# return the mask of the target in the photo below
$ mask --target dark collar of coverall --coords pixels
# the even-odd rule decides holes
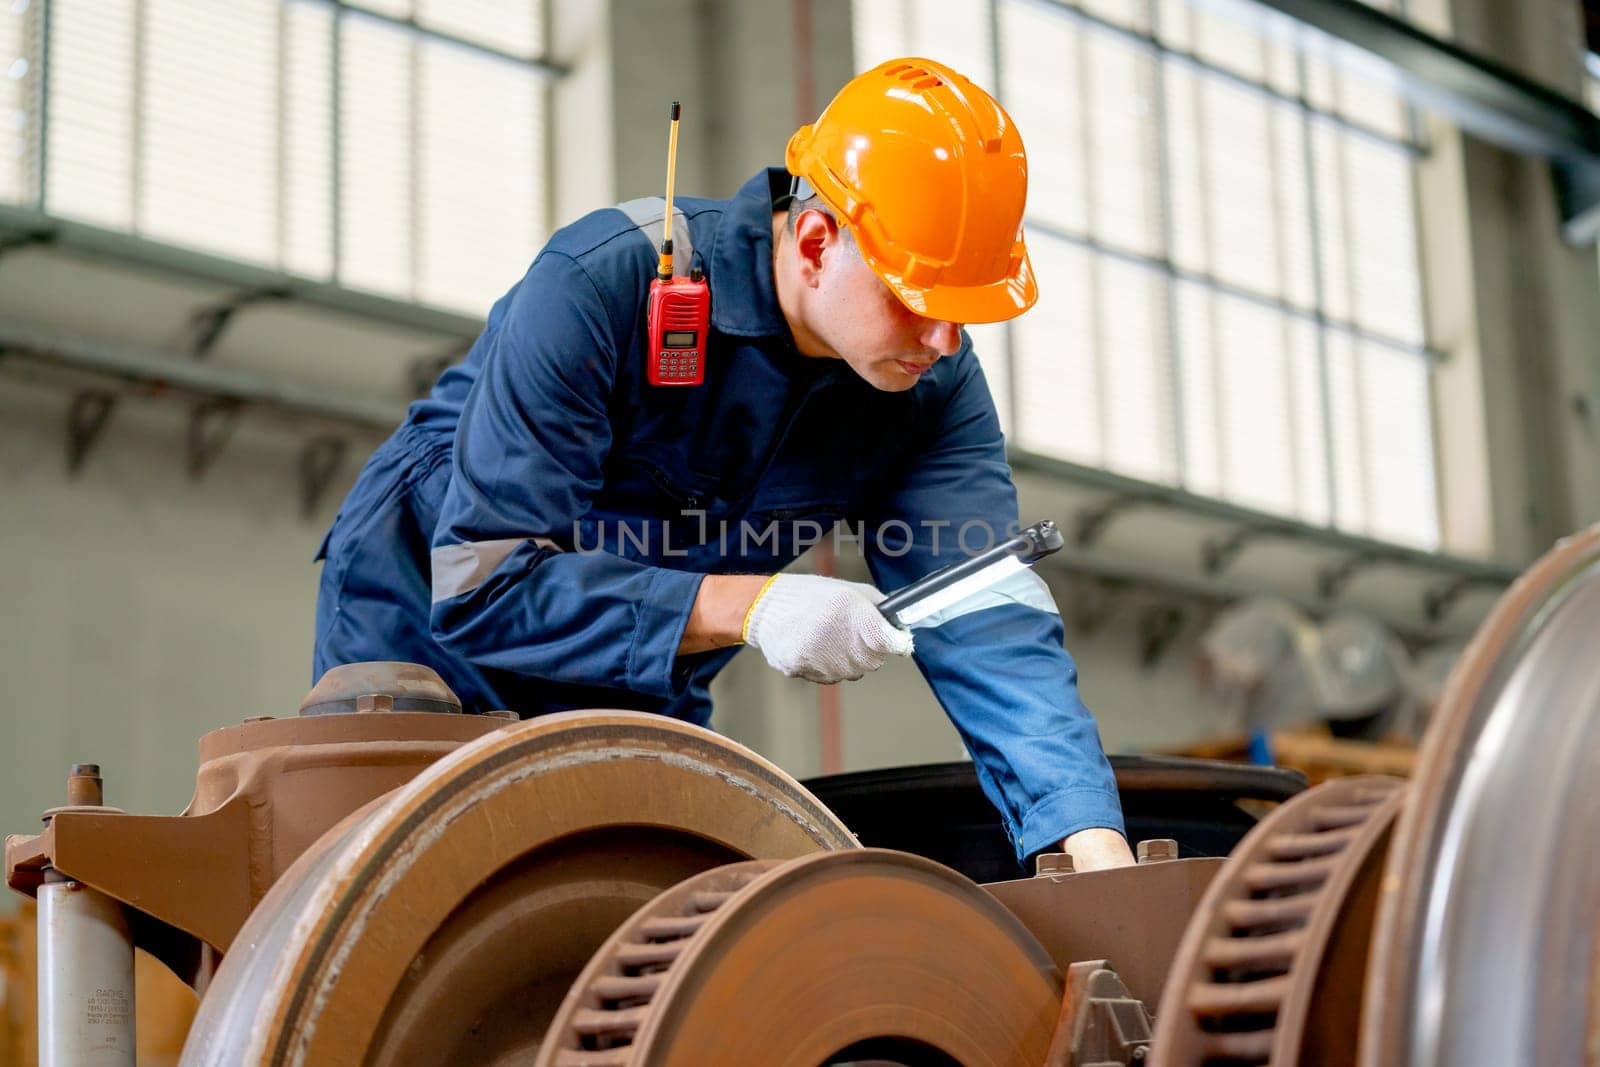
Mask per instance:
[[[711,311],[713,327],[725,334],[748,337],[783,337],[792,345],[792,338],[777,297],[773,264],[772,215],[787,205],[790,177],[784,168],[768,168],[749,179],[729,202],[716,233],[710,258]]]

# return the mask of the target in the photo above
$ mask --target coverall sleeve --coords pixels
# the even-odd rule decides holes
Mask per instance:
[[[1093,719],[1079,696],[1076,666],[1064,647],[1064,628],[1060,614],[1014,603],[985,608],[915,633],[915,661],[971,753],[982,788],[998,809],[1019,858],[1050,849],[1071,833],[1098,826],[1124,831],[1119,795]],[[997,415],[977,359],[968,347],[960,357],[967,366],[926,446],[865,539],[869,565],[879,587],[889,592],[989,545],[989,529],[997,542],[1017,530],[1017,503]]]
[[[498,320],[484,335],[484,362],[459,419],[450,481],[433,538],[432,633],[440,643],[478,665],[574,684],[620,688],[662,698],[678,695],[686,676],[673,677],[676,652],[703,575],[645,565],[594,549],[580,552],[578,530],[603,482],[603,466],[612,443],[607,405],[619,364],[619,337],[630,336],[622,311],[612,312],[581,263],[548,249],[535,262]]]

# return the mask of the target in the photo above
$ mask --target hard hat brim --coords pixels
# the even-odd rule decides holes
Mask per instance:
[[[915,313],[925,317],[964,325],[1000,322],[1017,317],[1033,306],[1038,297],[1037,283],[1025,248],[1016,267],[1008,277],[986,285],[968,287],[945,285],[918,287],[905,282],[896,274],[881,267],[871,256],[862,255],[868,265],[886,283],[902,304]]]

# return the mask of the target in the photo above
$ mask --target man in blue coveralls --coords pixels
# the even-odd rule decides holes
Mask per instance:
[[[594,706],[638,708],[707,723],[710,679],[747,643],[783,673],[825,684],[858,678],[895,655],[912,655],[973,756],[978,775],[1021,858],[1062,848],[1084,869],[1130,863],[1117,792],[1048,594],[967,613],[911,635],[882,618],[873,586],[814,575],[777,573],[840,519],[857,532],[875,583],[893,590],[1014,532],[1019,515],[994,404],[962,324],[1006,320],[1030,308],[1037,294],[1021,231],[1027,164],[1020,136],[996,101],[960,74],[927,60],[900,60],[856,77],[787,147],[788,169],[757,174],[729,202],[683,198],[674,213],[675,263],[704,272],[712,295],[704,384],[666,389],[646,382],[646,303],[662,233],[664,202],[653,198],[595,212],[555,233],[523,278],[491,310],[484,333],[369,461],[328,534],[318,607],[315,671],[362,660],[408,660],[433,666],[473,712],[506,707],[523,715]]]

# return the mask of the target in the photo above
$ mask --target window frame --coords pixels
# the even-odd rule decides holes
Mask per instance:
[[[1119,247],[1099,239],[1091,222],[1084,233],[1052,223],[1030,210],[1023,223],[1030,236],[1075,247],[1096,263],[1119,260],[1155,273],[1167,294],[1167,311],[1156,328],[1171,366],[1162,384],[1171,397],[1163,466],[1150,483],[1225,501],[1240,499],[1222,482],[1215,490],[1196,487],[1185,449],[1183,375],[1175,304],[1180,286],[1200,287],[1211,300],[1241,300],[1269,310],[1286,322],[1305,322],[1315,331],[1322,411],[1320,440],[1310,439],[1296,447],[1320,451],[1326,504],[1315,517],[1296,502],[1262,511],[1295,522],[1437,550],[1443,538],[1438,440],[1431,404],[1422,415],[1428,419],[1425,480],[1433,490],[1426,517],[1414,535],[1373,534],[1376,507],[1340,506],[1339,437],[1328,370],[1330,334],[1364,363],[1366,349],[1423,361],[1425,397],[1433,368],[1447,357],[1427,339],[1426,276],[1422,265],[1417,165],[1430,151],[1414,108],[1399,97],[1398,135],[1383,132],[1312,100],[1305,50],[1289,40],[1297,68],[1293,95],[1269,83],[1270,73],[1256,81],[1200,53],[1193,40],[1180,47],[1160,25],[1162,0],[1145,0],[1128,25],[1067,0],[987,0],[990,88],[1003,105],[1009,106],[1003,7],[1031,8],[1065,19],[1082,32],[1107,35],[1151,58],[1158,100],[1152,137],[1161,172],[1153,184],[1161,199],[1156,252]],[[1188,69],[1199,79],[1213,79],[1296,112],[1308,157],[1318,129],[1328,129],[1338,138],[1353,137],[1406,157],[1409,187],[1403,191],[1412,227],[1409,253],[1418,289],[1417,338],[1394,336],[1363,323],[1357,306],[1343,316],[1331,312],[1324,270],[1315,166],[1308,163],[1300,180],[1306,183],[1313,281],[1312,300],[1308,306],[1178,263],[1173,235],[1172,177],[1167,168],[1172,137],[1164,107],[1166,79],[1173,66]],[[999,402],[1013,440],[1012,454],[1068,467],[1088,468],[1099,464],[1080,456],[1028,452],[1022,401],[1027,391],[1026,373],[1019,363],[1018,324],[1007,322],[998,331],[1004,338]],[[900,8],[898,32],[906,47],[919,47],[913,2]],[[1357,491],[1369,499],[1381,465],[1374,460],[1359,465]],[[1334,73],[1333,103],[1347,75],[1326,59]],[[1108,469],[1139,479],[1148,477],[1112,462]],[[854,29],[859,43],[865,23],[859,11]],[[1107,429],[1096,430],[1107,456]],[[1350,190],[1336,192],[1347,209]],[[1356,391],[1366,388],[1366,378],[1357,376]],[[1354,432],[1366,435],[1364,423]]]
[[[481,314],[496,294],[484,293],[481,307],[469,307],[448,298],[430,301],[419,293],[425,273],[418,270],[413,253],[405,288],[374,289],[350,284],[343,267],[348,190],[343,172],[345,27],[354,19],[403,33],[415,55],[427,46],[441,46],[532,74],[534,127],[528,130],[528,148],[537,169],[533,206],[535,244],[548,236],[554,215],[555,173],[550,134],[554,87],[569,71],[550,57],[552,0],[528,0],[531,50],[523,54],[451,31],[416,15],[420,0],[404,0],[387,11],[368,6],[381,0],[274,0],[279,79],[291,39],[290,14],[294,8],[327,12],[325,125],[313,134],[327,158],[326,228],[316,238],[329,267],[325,270],[294,262],[292,224],[285,216],[284,191],[280,188],[260,206],[276,235],[259,257],[191,244],[149,231],[137,206],[143,191],[142,86],[146,77],[141,42],[149,0],[130,0],[130,114],[125,118],[133,154],[126,170],[117,177],[133,205],[126,222],[82,217],[52,195],[52,138],[60,120],[53,112],[60,86],[51,79],[57,26],[52,0],[30,0],[16,17],[29,75],[20,113],[25,116],[15,193],[0,197],[0,212],[14,220],[29,216],[50,229],[60,225],[118,235],[120,244],[148,245],[151,256],[174,255],[238,265],[240,269],[283,275],[297,292],[309,286],[349,294],[352,307],[387,301],[410,303],[448,316]],[[287,127],[288,97],[280,90],[271,121],[277,122],[273,151],[281,157],[292,143]],[[422,228],[426,203],[410,191],[405,205],[413,231]],[[413,171],[427,166],[426,157],[413,148],[408,158]],[[417,112],[420,93],[413,90],[408,107]]]

